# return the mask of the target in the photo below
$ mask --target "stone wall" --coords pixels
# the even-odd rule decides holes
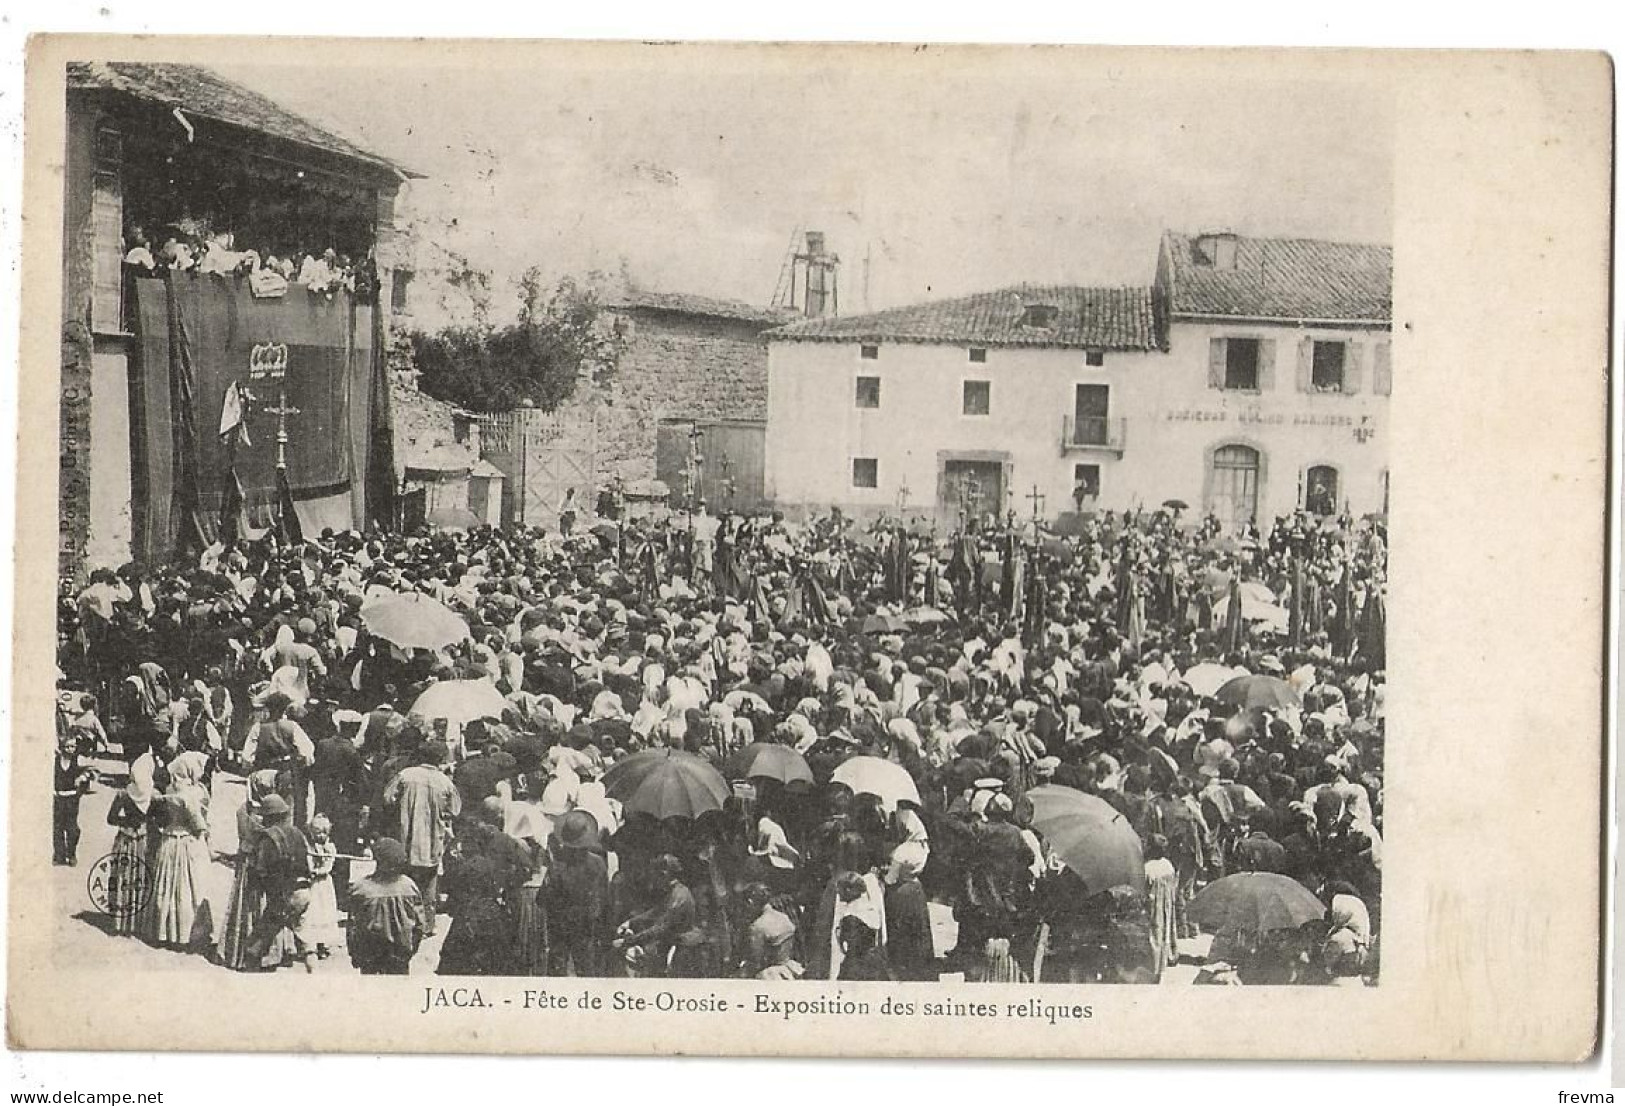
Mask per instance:
[[[767,347],[760,334],[774,324],[633,308],[621,311],[629,325],[628,342],[611,387],[598,407],[596,470],[601,484],[617,475],[625,482],[655,478],[657,426],[663,418],[765,420],[767,413]]]
[[[407,466],[429,460],[455,458],[471,467],[480,460],[480,428],[478,422],[450,404],[426,395],[418,390],[411,373],[391,373],[391,408],[397,480],[402,477]]]

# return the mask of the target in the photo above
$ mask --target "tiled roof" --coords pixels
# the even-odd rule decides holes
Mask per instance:
[[[202,66],[186,63],[70,62],[67,67],[68,88],[115,91],[183,110],[187,113],[263,133],[407,177],[422,176],[370,152],[284,108],[259,93],[228,80]]]
[[[604,305],[611,308],[639,309],[773,325],[781,325],[796,314],[788,309],[758,306],[741,301],[715,298],[683,293],[658,292],[641,289],[630,289],[608,299]]]
[[[856,316],[825,317],[798,322],[769,332],[770,340],[887,341],[977,345],[1076,348],[1111,350],[1150,350],[1159,346],[1149,287],[1102,287],[1022,285],[1005,289]],[[1028,305],[1049,305],[1058,309],[1052,326],[1033,326],[1023,323]]]
[[[1236,236],[1235,267],[1221,270],[1203,262],[1196,245],[1198,236],[1168,231],[1162,245],[1168,264],[1170,313],[1270,319],[1388,322],[1391,316],[1392,278],[1392,250],[1390,246],[1342,243],[1317,240]]]

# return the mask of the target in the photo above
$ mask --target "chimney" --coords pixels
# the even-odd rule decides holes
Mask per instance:
[[[805,251],[796,255],[793,263],[804,272],[803,286],[805,297],[802,307],[803,314],[808,317],[819,317],[838,314],[838,256],[827,251],[825,234],[820,231],[807,231],[805,235]],[[795,287],[795,278],[792,274],[792,295]]]

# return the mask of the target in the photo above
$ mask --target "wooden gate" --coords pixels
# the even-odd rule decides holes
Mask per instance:
[[[591,410],[550,413],[529,408],[481,416],[481,456],[504,473],[502,518],[505,525],[556,528],[565,503],[572,502],[578,517],[590,511],[596,499],[596,421]]]
[[[715,420],[663,419],[658,427],[656,456],[657,476],[671,489],[673,506],[683,507],[692,429],[699,429],[698,494],[710,513],[719,514],[724,511],[754,513],[765,506],[765,422],[754,420]]]

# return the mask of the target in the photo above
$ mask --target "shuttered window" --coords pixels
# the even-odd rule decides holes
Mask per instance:
[[[1274,341],[1248,337],[1212,338],[1210,346],[1209,387],[1220,390],[1254,392],[1272,390],[1274,380]]]
[[[1390,341],[1379,341],[1373,345],[1373,393],[1380,396],[1390,396],[1392,384],[1390,356]]]

